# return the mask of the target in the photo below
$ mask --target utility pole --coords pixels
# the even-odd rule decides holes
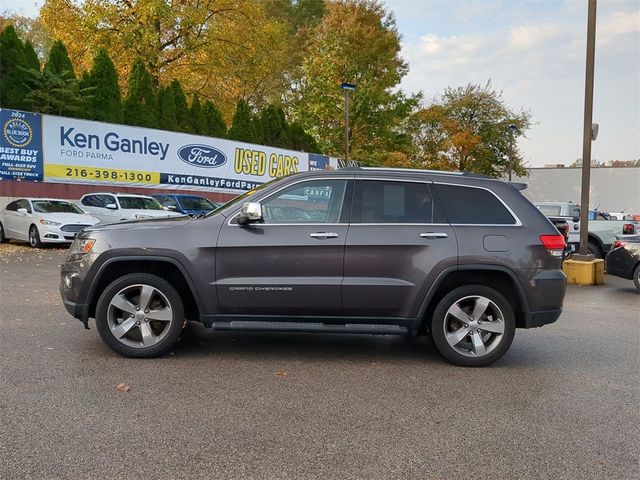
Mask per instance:
[[[349,91],[354,91],[357,87],[356,85],[351,83],[343,82],[340,86],[345,92],[344,102],[345,122],[345,133],[344,131],[345,139],[345,166],[348,166],[349,156]]]
[[[584,114],[583,137],[582,172],[581,196],[580,213],[580,247],[579,252],[580,260],[592,260],[594,255],[588,255],[588,232],[590,189],[591,147],[591,143],[594,139],[593,118],[594,65],[595,59],[595,44],[597,0],[588,0],[587,40]]]

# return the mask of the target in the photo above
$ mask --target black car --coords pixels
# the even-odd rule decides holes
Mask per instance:
[[[626,279],[632,279],[639,294],[640,292],[640,235],[624,235],[617,236],[612,248],[606,257],[606,273]]]

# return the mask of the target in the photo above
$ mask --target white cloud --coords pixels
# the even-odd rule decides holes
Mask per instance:
[[[508,50],[519,51],[535,48],[545,44],[561,35],[562,31],[558,25],[550,24],[516,26],[509,31]]]

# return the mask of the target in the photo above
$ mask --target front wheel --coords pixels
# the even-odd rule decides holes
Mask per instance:
[[[7,240],[2,223],[0,223],[0,243],[6,243],[7,241]]]
[[[588,242],[588,252],[589,254],[593,254],[596,259],[602,259],[604,258],[604,254],[602,249],[597,243],[593,242]]]
[[[638,293],[640,293],[640,265],[638,265],[635,269],[633,275],[633,280]]]
[[[515,316],[509,303],[498,291],[483,285],[466,285],[454,289],[439,302],[434,312],[431,324],[432,337],[439,352],[452,363],[462,366],[475,367],[485,366],[499,359],[509,348],[515,335]]]
[[[132,357],[155,357],[168,352],[174,345],[180,336],[185,318],[183,304],[179,293],[165,280],[155,275],[138,273],[126,275],[110,284],[99,298],[96,308],[96,326],[101,337],[106,344],[119,354]]]
[[[37,227],[35,225],[31,225],[28,237],[30,246],[34,248],[41,248],[43,245],[41,241]]]

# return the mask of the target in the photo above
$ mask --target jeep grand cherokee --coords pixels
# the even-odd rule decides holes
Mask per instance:
[[[233,330],[431,335],[437,350],[451,362],[465,366],[482,366],[497,360],[508,350],[517,328],[538,327],[558,320],[565,292],[565,277],[560,268],[564,240],[551,223],[519,191],[520,186],[470,174],[386,169],[351,168],[339,170],[301,173],[270,182],[201,218],[182,217],[145,220],[86,228],[76,239],[61,270],[61,294],[67,310],[86,325],[92,317],[103,340],[116,352],[131,357],[150,357],[166,353],[177,341],[188,319],[219,330]]]

